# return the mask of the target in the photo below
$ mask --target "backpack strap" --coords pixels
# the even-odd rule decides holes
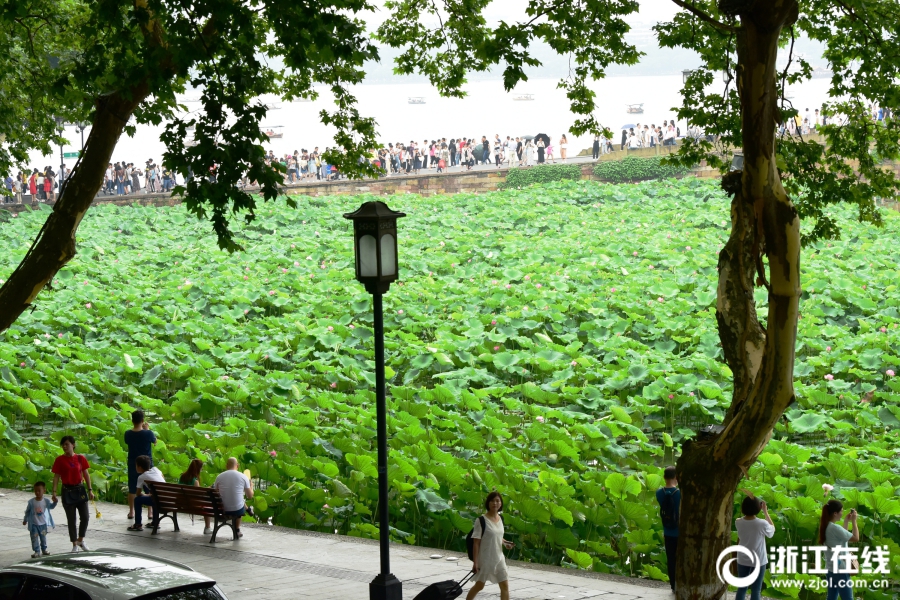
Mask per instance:
[[[482,537],[484,536],[486,528],[486,523],[484,515],[479,516],[479,520],[482,530]]]

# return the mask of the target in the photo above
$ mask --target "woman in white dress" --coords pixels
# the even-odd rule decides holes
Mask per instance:
[[[473,553],[474,557],[472,571],[476,574],[475,583],[468,593],[465,600],[473,600],[484,587],[486,582],[497,583],[500,589],[501,600],[509,600],[508,573],[503,548],[511,549],[515,544],[504,539],[504,524],[499,512],[502,508],[503,502],[501,495],[495,491],[488,494],[485,504],[487,511],[485,515],[475,520],[472,536],[474,543]],[[482,520],[485,524],[482,530]]]
[[[524,151],[524,166],[529,166],[533,165],[535,148],[531,140],[527,140]]]
[[[560,152],[560,157],[562,162],[566,162],[567,158],[567,145],[568,147],[567,139],[565,133],[561,137],[559,144]]]

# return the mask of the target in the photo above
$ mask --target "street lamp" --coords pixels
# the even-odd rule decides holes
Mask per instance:
[[[62,195],[65,173],[64,147],[62,141],[60,143],[60,170],[57,179],[59,187],[59,195]],[[64,134],[65,118],[56,116],[54,119],[57,123],[59,132],[61,136]]]
[[[389,550],[389,520],[387,456],[386,407],[382,295],[388,291],[390,283],[398,279],[397,233],[396,228],[397,218],[406,217],[404,213],[392,211],[385,203],[378,201],[365,202],[356,212],[344,213],[343,217],[354,221],[354,254],[357,279],[373,297],[377,420],[379,518],[381,572],[370,584],[370,600],[402,600],[402,584],[390,571]]]
[[[689,76],[691,75],[693,71],[689,69],[684,69],[682,72],[683,78],[683,82],[685,85],[688,81]]]

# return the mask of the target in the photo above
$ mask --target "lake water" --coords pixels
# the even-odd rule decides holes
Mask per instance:
[[[475,82],[465,85],[468,96],[463,99],[441,98],[429,84],[397,84],[363,85],[356,88],[361,114],[375,117],[380,140],[387,142],[464,137],[480,139],[483,134],[492,140],[495,134],[514,137],[528,134],[547,133],[556,145],[560,135],[567,132],[574,119],[563,90],[557,88],[557,79],[533,79],[507,94],[499,80]],[[658,125],[675,117],[672,108],[680,104],[681,75],[673,76],[648,76],[612,77],[594,83],[592,87],[597,93],[597,117],[601,123],[616,132],[624,125],[638,122]],[[275,102],[279,109],[270,110],[262,125],[284,133],[284,138],[270,140],[266,145],[279,155],[317,146],[321,149],[333,144],[331,131],[319,122],[318,112],[334,105],[324,95],[313,102],[282,102],[266,99],[267,103]],[[164,146],[159,139],[163,127],[139,126],[133,139],[124,135],[115,149],[112,162],[123,160],[142,166],[149,158],[160,162]],[[788,91],[799,110],[821,105],[827,96],[829,79],[815,79]],[[569,135],[570,151],[574,153],[591,145],[591,136],[574,137]],[[32,166],[58,165],[58,148],[52,157],[41,157],[39,153],[32,155]],[[66,134],[72,144],[64,149],[69,152],[80,149],[80,137],[71,126]],[[643,103],[644,114],[628,114],[625,107],[630,103]],[[534,94],[534,101],[516,101],[513,97],[523,93]],[[408,97],[423,97],[426,104],[412,105],[407,103]],[[187,103],[187,107],[192,110],[200,106],[196,103]],[[679,122],[680,129],[685,130],[685,122]],[[70,167],[75,159],[67,159]]]

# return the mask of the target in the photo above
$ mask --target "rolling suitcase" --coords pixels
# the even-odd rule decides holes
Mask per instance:
[[[459,582],[451,580],[433,583],[427,587],[414,598],[414,600],[454,600],[462,595],[463,591],[462,587],[476,574],[471,572]]]

